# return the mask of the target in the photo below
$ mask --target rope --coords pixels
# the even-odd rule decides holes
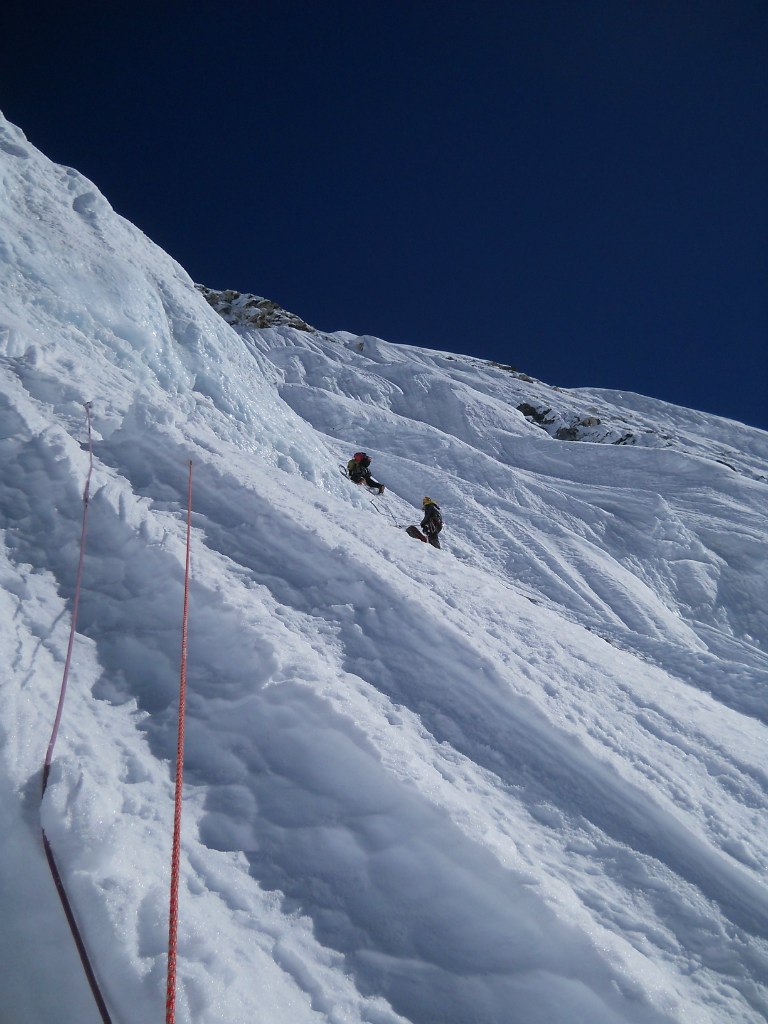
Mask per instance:
[[[92,967],[70,903],[54,858],[53,851],[43,828],[42,834],[45,852],[54,882],[77,949],[90,987],[99,1011],[103,1024],[111,1024],[111,1019]]]
[[[89,466],[83,494],[83,514],[78,567],[77,571],[70,632],[56,716],[43,767],[41,801],[46,791],[53,753],[61,720],[72,656],[81,588],[88,515],[90,482],[93,468],[93,456],[91,422],[91,402],[84,404],[86,414],[89,452]],[[104,1024],[111,1024],[111,1019],[92,967],[69,900],[54,857],[53,850],[43,828],[42,837],[47,861],[88,982]]]
[[[80,597],[88,516],[90,483],[93,465],[93,456],[91,426],[91,402],[84,404],[86,413],[89,454],[89,466],[83,494],[83,513],[79,560],[77,569],[71,626],[58,705],[53,728],[46,755],[42,779],[42,796],[46,790],[53,752],[61,720],[71,662]]]
[[[370,499],[371,504],[378,513],[384,517],[389,517],[399,529],[401,525],[390,509],[385,506],[383,511],[379,507],[374,499]]]
[[[391,518],[396,527],[400,528],[401,526],[397,519],[391,511],[391,510],[385,507],[385,511],[382,511],[376,503],[371,497],[370,502],[376,512],[386,518],[387,517]],[[346,466],[340,463],[339,465],[340,473],[348,479],[350,479]]]
[[[174,1024],[175,1020],[177,941],[178,921],[178,899],[182,798],[187,656],[191,533],[192,481],[192,462],[189,461],[189,471],[187,512],[186,557],[182,627],[181,660],[179,694],[178,729],[176,775],[175,802],[170,894],[168,960],[166,1000],[166,1024]]]

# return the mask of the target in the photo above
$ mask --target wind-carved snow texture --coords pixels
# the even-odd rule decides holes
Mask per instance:
[[[249,305],[249,295],[201,293],[181,268],[114,212],[89,181],[44,159],[14,126],[0,119],[0,362],[0,514],[0,646],[5,664],[0,699],[2,836],[0,1020],[88,1024],[98,1019],[40,850],[40,821],[50,836],[115,1022],[163,1017],[188,461],[194,472],[188,702],[177,1020],[282,1024],[536,1024],[764,1021],[768,1012],[767,777],[766,483],[768,437],[757,429],[632,395],[556,388],[481,360],[296,326],[273,304]],[[83,407],[93,401],[94,467],[84,582],[68,697],[46,797],[40,807],[40,776],[66,653],[88,460]],[[552,410],[560,424],[589,416],[633,430],[635,445],[557,441],[519,406]],[[422,495],[439,500],[446,522],[442,552],[412,541],[401,528],[419,520]],[[362,447],[388,490],[380,500],[349,483],[337,468]]]

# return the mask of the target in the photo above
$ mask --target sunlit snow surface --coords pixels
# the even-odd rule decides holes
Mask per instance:
[[[0,509],[4,542],[0,556],[1,749],[0,1020],[5,1024],[89,1024],[99,1020],[41,852],[40,823],[45,823],[116,1024],[163,1020],[188,460],[195,466],[188,704],[177,1021],[204,1024],[620,1024],[759,1022],[768,1016],[767,776],[768,434],[631,394],[557,390],[481,361],[339,333],[230,326],[210,307],[180,266],[114,212],[90,181],[43,158],[15,127],[0,119]],[[69,630],[88,457],[83,402],[92,401],[94,465],[84,583],[68,698],[45,801],[39,805],[41,769],[56,707]],[[525,402],[634,433],[635,444],[557,441],[517,410]],[[419,520],[423,494],[440,502],[446,522],[442,552],[409,539],[401,528]],[[361,447],[389,489],[375,504],[337,469]]]

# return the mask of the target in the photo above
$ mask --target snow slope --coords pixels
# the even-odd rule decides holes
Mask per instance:
[[[6,826],[0,839],[1,1022],[87,1024],[98,1019],[41,852],[41,820],[55,850],[115,1023],[156,1020],[163,1016],[188,460],[195,471],[178,1020],[203,1024],[578,1024],[759,1022],[768,1016],[767,672],[768,434],[634,395],[555,388],[487,362],[350,335],[323,333],[266,304],[255,322],[245,307],[203,294],[175,262],[114,212],[90,181],[36,152],[18,129],[0,118],[0,509],[3,543],[0,553],[0,804]],[[58,697],[70,623],[88,457],[83,403],[93,402],[93,473],[84,582],[68,697],[43,806],[39,782]],[[424,493],[441,503],[446,522],[442,552],[413,541],[399,527],[418,520]],[[388,493],[375,501],[344,479],[337,466],[363,447]]]

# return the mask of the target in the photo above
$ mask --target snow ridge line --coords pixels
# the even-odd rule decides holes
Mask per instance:
[[[166,1000],[166,1024],[175,1024],[176,972],[178,917],[178,898],[184,753],[187,662],[191,532],[192,482],[192,460],[188,462],[189,474],[188,480],[185,572],[179,693],[178,728],[174,820],[169,913],[169,934]]]
[[[89,457],[89,465],[83,493],[83,515],[78,566],[77,571],[70,632],[57,710],[43,768],[41,803],[46,791],[53,753],[63,712],[76,628],[82,577],[87,530],[90,484],[93,466],[93,455],[91,421],[92,403],[86,402],[84,406],[86,415]],[[92,966],[70,902],[55,860],[52,848],[43,827],[42,836],[47,861],[87,979],[104,1024],[111,1024],[111,1019]]]

